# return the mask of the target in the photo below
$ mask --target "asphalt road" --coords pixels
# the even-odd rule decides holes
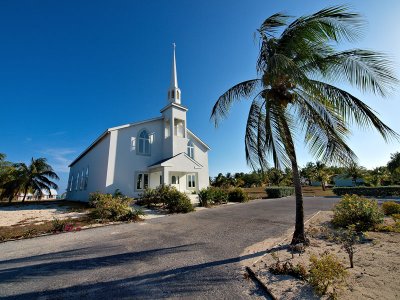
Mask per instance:
[[[8,242],[0,244],[0,298],[5,299],[156,299],[165,298],[214,299],[245,299],[264,298],[256,286],[243,277],[242,259],[253,260],[262,255],[262,251],[243,255],[245,248],[269,238],[283,236],[294,224],[294,198],[257,200],[244,204],[229,205],[195,212],[183,215],[173,215],[144,222],[109,226],[72,233],[46,236],[32,239]],[[330,209],[337,200],[333,198],[305,198],[305,212],[308,217],[319,210]]]

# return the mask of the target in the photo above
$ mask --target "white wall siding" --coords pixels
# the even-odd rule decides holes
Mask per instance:
[[[66,198],[69,200],[88,201],[89,197],[89,193],[97,191],[102,192],[106,192],[106,182],[110,141],[110,135],[108,134],[101,140],[88,152],[72,166],[71,165],[69,179],[73,174],[74,180],[72,187],[72,191],[67,191],[67,194]],[[75,191],[77,175],[82,173],[82,171],[86,172],[87,166],[89,169],[88,184],[86,189]]]

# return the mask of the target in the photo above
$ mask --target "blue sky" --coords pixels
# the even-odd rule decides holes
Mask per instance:
[[[366,48],[386,52],[394,59],[397,76],[400,77],[400,36],[397,32],[400,2],[390,0],[339,1],[300,1],[296,0],[264,1],[161,1],[76,1],[72,0],[46,1],[1,0],[0,5],[0,88],[1,117],[0,152],[6,153],[10,161],[28,161],[32,157],[46,157],[61,177],[60,189],[65,190],[68,173],[67,165],[99,135],[107,128],[131,122],[159,116],[159,111],[166,103],[166,95],[169,83],[172,42],[177,44],[178,79],[182,94],[182,103],[188,107],[188,127],[213,148],[209,155],[210,176],[222,172],[248,171],[245,161],[243,136],[249,103],[243,102],[234,107],[228,119],[216,130],[209,119],[211,109],[220,94],[238,82],[255,77],[255,62],[258,49],[253,34],[264,19],[279,10],[295,16],[311,13],[328,5],[348,4],[367,20],[363,39],[350,47]],[[400,143],[386,144],[375,132],[354,130],[349,142],[358,156],[361,164],[369,168],[385,164],[393,153],[400,150]],[[382,99],[370,94],[365,95],[348,87],[349,91],[360,97],[377,111],[386,123],[400,133],[400,94],[399,87],[391,97]],[[300,142],[297,151],[301,165],[312,159]]]

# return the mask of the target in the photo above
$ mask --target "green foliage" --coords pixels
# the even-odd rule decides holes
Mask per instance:
[[[218,187],[209,187],[205,189],[202,189],[199,193],[199,198],[200,206],[207,207],[211,205],[216,205],[226,203],[228,202],[228,193],[226,189]]]
[[[400,204],[394,201],[387,201],[389,202],[384,202],[382,205],[382,209],[385,215],[389,215],[400,214]]]
[[[379,208],[377,201],[359,197],[360,196],[354,195],[346,195],[334,206],[334,216],[332,222],[335,226],[345,228],[349,226],[354,225],[356,232],[371,230],[375,225],[382,223],[383,219],[383,214]]]
[[[140,199],[135,202],[139,205],[144,205],[148,207],[154,207],[158,206],[166,208],[170,213],[185,213],[193,211],[193,207],[188,196],[185,194],[178,191],[173,187],[164,185],[162,185],[154,189],[146,189],[142,195],[141,195]]]
[[[89,214],[92,219],[101,220],[112,221],[116,221],[137,220],[142,213],[132,209],[130,205],[134,199],[121,195],[114,196],[110,194],[102,194],[97,192],[90,194],[89,201],[90,205],[94,208]]]
[[[268,187],[265,189],[268,198],[279,198],[283,197],[290,196],[294,195],[295,192],[294,187]]]
[[[160,185],[155,189],[147,188],[140,196],[136,203],[139,205],[143,205],[149,207],[149,208],[158,206],[162,206],[165,204],[166,200],[169,196],[169,194],[173,192],[175,189],[174,187],[167,185]]]
[[[209,189],[211,188],[204,188],[200,190],[198,194],[199,198],[199,206],[204,207],[208,207],[213,204],[213,195],[211,190]]]
[[[400,233],[400,221],[398,220],[396,220],[394,224],[390,225],[384,224],[380,224],[376,226],[375,226],[374,230],[380,232],[393,232]]]
[[[186,194],[180,192],[174,189],[169,192],[167,197],[165,197],[165,206],[169,213],[187,213],[193,211],[194,209],[189,198]]]
[[[387,167],[391,175],[392,182],[396,184],[400,184],[400,152],[396,152],[396,153],[391,154],[391,158],[387,165]]]
[[[231,202],[247,202],[249,201],[247,193],[242,189],[240,188],[236,188],[229,190],[228,197],[228,201]]]
[[[337,195],[342,196],[348,194],[353,194],[361,196],[385,197],[392,196],[400,196],[400,186],[384,186],[382,187],[334,187],[333,189],[333,193]]]
[[[64,228],[67,223],[67,221],[65,220],[61,220],[57,218],[53,218],[52,223],[51,221],[52,227],[52,231],[55,232],[63,232],[64,230]]]
[[[310,266],[308,278],[309,283],[312,285],[316,293],[321,296],[323,295],[330,294],[332,298],[336,296],[336,291],[345,281],[348,274],[345,268],[335,255],[324,252],[319,258],[313,254],[310,258]]]

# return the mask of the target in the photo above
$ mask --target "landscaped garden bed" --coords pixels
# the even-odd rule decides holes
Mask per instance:
[[[0,242],[17,239],[29,238],[49,234],[56,234],[64,232],[76,232],[84,229],[112,224],[116,224],[124,222],[140,221],[144,213],[139,209],[131,207],[132,199],[119,194],[112,195],[108,194],[93,193],[89,203],[76,202],[70,201],[43,201],[5,204],[0,206]]]
[[[284,240],[276,246],[268,250],[266,255],[254,264],[251,269],[276,299],[327,299],[331,298],[344,299],[400,299],[400,246],[400,222],[396,213],[398,208],[393,204],[385,205],[384,210],[392,215],[383,216],[381,208],[377,211],[373,202],[361,202],[365,213],[355,217],[355,224],[344,228],[337,225],[346,223],[349,216],[330,211],[317,213],[306,226],[306,231],[310,242],[308,246],[304,245],[289,246],[290,239]],[[351,200],[340,208],[344,210],[350,210],[349,215],[352,214],[351,207],[357,208],[357,201]],[[353,268],[351,268],[350,258],[353,254]],[[354,230],[356,225],[360,230]],[[373,222],[369,223],[369,216]]]

